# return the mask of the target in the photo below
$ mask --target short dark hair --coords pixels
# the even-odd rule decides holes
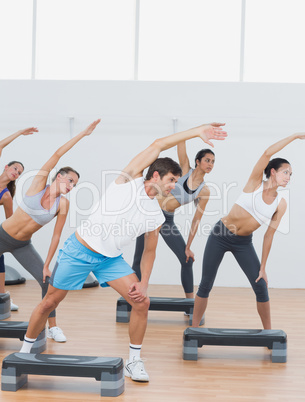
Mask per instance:
[[[207,154],[211,154],[215,156],[215,154],[212,150],[208,149],[203,149],[199,151],[198,152],[195,157],[195,168],[197,165],[196,163],[198,159],[200,162],[202,158]]]
[[[171,173],[176,176],[182,176],[182,171],[180,165],[169,157],[164,157],[166,158],[159,158],[154,161],[150,166],[146,175],[145,181],[146,180],[150,180],[152,177],[154,172],[156,171],[159,173],[161,180],[166,174]]]
[[[52,181],[53,182],[54,182],[58,174],[67,174],[71,172],[75,173],[78,177],[79,178],[80,178],[80,174],[75,170],[72,168],[68,166],[66,167],[60,168],[56,173],[53,178]]]
[[[267,179],[270,177],[271,173],[271,169],[275,169],[276,171],[284,164],[290,164],[286,159],[280,158],[275,158],[271,160],[270,160],[267,166],[264,171],[265,174]]]

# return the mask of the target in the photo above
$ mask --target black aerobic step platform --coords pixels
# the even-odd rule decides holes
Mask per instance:
[[[59,376],[84,377],[92,377],[101,382],[100,395],[103,396],[115,397],[123,393],[125,384],[124,381],[124,366],[122,358],[82,356],[40,354],[14,353],[4,358],[2,365],[1,387],[2,391],[16,391],[27,383],[27,374]]]
[[[150,297],[150,305],[149,310],[154,311],[177,311],[184,312],[189,315],[189,325],[192,325],[193,313],[194,303],[194,299],[186,298],[177,298],[155,297]],[[116,322],[126,323],[129,322],[130,317],[131,307],[129,303],[122,297],[117,300],[116,317]],[[204,315],[201,320],[200,325],[204,325]]]
[[[22,342],[28,326],[28,322],[18,321],[0,321],[0,338],[19,338]],[[44,329],[40,334],[37,339],[34,343],[32,349],[32,353],[40,353],[46,350],[46,332]]]
[[[287,360],[287,336],[285,332],[281,330],[269,330],[247,329],[232,329],[210,328],[188,328],[184,331],[183,342],[183,360],[197,360],[198,356],[198,348],[204,345],[242,346],[252,346],[267,347],[272,350],[271,358],[273,363],[285,363]]]

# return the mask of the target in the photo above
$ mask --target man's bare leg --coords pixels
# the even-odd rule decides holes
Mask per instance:
[[[125,369],[125,375],[136,381],[141,381],[145,382],[149,381],[149,377],[145,370],[143,362],[140,357],[141,349],[147,325],[147,321],[149,305],[149,298],[147,297],[141,302],[136,302],[129,298],[128,292],[132,284],[139,281],[135,273],[107,283],[120,294],[132,307],[129,326],[129,333],[130,341],[129,358],[126,362]]]
[[[27,344],[27,339],[31,339],[31,344],[38,336],[45,327],[49,315],[51,311],[53,311],[64,298],[68,292],[67,290],[63,290],[55,288],[49,284],[47,293],[43,299],[39,304],[33,311],[30,320],[24,342],[20,352],[30,353],[30,349],[31,345]]]
[[[147,321],[149,304],[149,299],[150,298],[146,297],[143,302],[137,303],[130,299],[128,293],[131,284],[135,282],[140,282],[135,274],[132,274],[115,280],[108,282],[109,286],[110,286],[120,294],[132,307],[129,325],[129,329],[130,343],[140,345],[143,341],[147,325]]]

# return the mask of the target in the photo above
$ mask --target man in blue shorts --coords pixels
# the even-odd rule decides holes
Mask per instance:
[[[135,157],[111,184],[101,198],[99,204],[95,210],[68,239],[59,253],[57,261],[51,277],[47,294],[42,301],[34,310],[32,314],[22,348],[20,352],[29,353],[34,342],[39,334],[44,328],[50,311],[54,310],[67,294],[68,290],[81,289],[89,273],[93,272],[101,286],[110,286],[128,301],[132,307],[129,326],[130,346],[129,358],[126,362],[125,369],[125,375],[136,381],[149,381],[149,377],[145,370],[140,354],[147,324],[149,301],[147,294],[148,283],[153,266],[160,227],[164,221],[164,216],[156,198],[159,195],[168,196],[181,174],[181,167],[170,158],[157,158],[161,152],[174,146],[181,141],[185,141],[197,137],[212,146],[211,139],[225,140],[226,134],[217,122],[210,125],[203,125],[192,129],[155,140],[151,145]],[[139,281],[135,273],[122,257],[121,248],[145,232],[145,245],[141,263],[141,281]],[[150,166],[144,180],[143,170]]]

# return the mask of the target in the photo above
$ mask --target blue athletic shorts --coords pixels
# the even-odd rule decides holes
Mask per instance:
[[[132,269],[126,262],[121,255],[116,257],[107,257],[101,254],[92,251],[80,243],[77,239],[74,233],[69,237],[60,251],[49,283],[56,288],[64,290],[72,290],[81,289],[90,272],[94,274],[102,287],[106,287],[109,286],[107,282],[129,275],[135,272]]]

